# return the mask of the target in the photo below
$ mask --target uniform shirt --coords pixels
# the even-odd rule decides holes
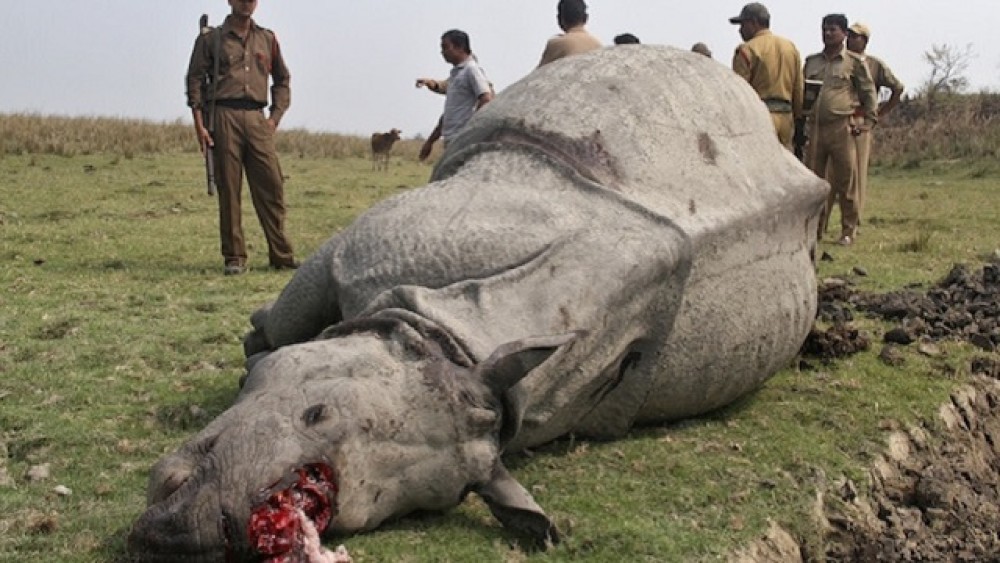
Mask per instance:
[[[233,30],[228,16],[221,27],[219,70],[219,78],[215,95],[215,100],[249,100],[267,107],[269,77],[273,82],[270,88],[272,103],[269,116],[277,123],[290,106],[290,73],[281,54],[279,45],[275,34],[252,21],[245,41]],[[187,102],[189,107],[200,108],[209,101],[207,97],[211,96],[211,86],[203,90],[204,77],[211,76],[214,71],[215,30],[200,34],[195,43],[187,73]]]
[[[548,40],[539,63],[539,67],[559,59],[572,55],[588,52],[603,47],[601,41],[590,33],[582,26],[569,29],[563,34],[554,37]]]
[[[887,88],[894,91],[902,91],[904,87],[903,83],[897,78],[881,59],[867,54],[862,56],[869,70],[872,79],[876,88],[876,92],[881,88]]]
[[[805,79],[823,81],[818,96],[811,110],[812,116],[820,122],[827,122],[859,113],[867,122],[874,124],[877,120],[877,98],[874,84],[867,67],[859,56],[842,47],[841,51],[829,58],[822,52],[808,56],[805,61],[804,72]]]
[[[473,58],[469,57],[465,61],[454,66],[451,71],[449,76],[442,122],[441,136],[447,141],[455,135],[471,119],[477,108],[478,99],[482,94],[491,92],[490,84],[484,72]]]
[[[803,82],[802,61],[798,50],[792,42],[765,29],[760,31],[752,38],[738,47],[734,54],[732,65],[734,71],[748,82],[764,101],[783,101],[789,103],[793,114],[797,117],[802,116]]]

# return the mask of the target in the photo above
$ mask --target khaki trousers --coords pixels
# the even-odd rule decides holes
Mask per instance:
[[[213,136],[216,180],[218,188],[221,250],[225,263],[244,266],[248,257],[241,222],[242,213],[241,204],[242,177],[245,170],[253,205],[267,241],[270,265],[288,265],[294,261],[293,249],[284,232],[286,212],[284,201],[283,180],[271,129],[262,111],[234,109],[217,106],[215,131]]]
[[[849,117],[820,123],[813,120],[810,131],[809,153],[807,157],[808,164],[815,174],[829,182],[831,188],[819,226],[819,237],[825,234],[834,203],[839,204],[841,212],[841,236],[855,237],[858,223],[857,192],[857,149],[854,137],[851,133]]]
[[[771,112],[770,114],[778,139],[789,151],[793,151],[794,119],[793,114],[789,112],[783,113]]]
[[[864,214],[867,191],[868,175],[873,135],[872,129],[864,128],[864,118],[853,117],[851,123],[856,126],[860,127],[862,132],[858,135],[854,137],[857,154],[857,172],[856,176],[857,188],[857,207],[859,219],[859,225]]]

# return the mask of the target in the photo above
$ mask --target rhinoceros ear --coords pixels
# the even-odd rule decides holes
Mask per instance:
[[[526,338],[506,343],[500,346],[483,362],[475,367],[475,376],[487,385],[495,396],[501,399],[503,406],[503,421],[498,438],[501,449],[519,432],[527,400],[515,385],[535,368],[551,356],[559,347],[585,335],[585,331],[576,331],[559,335]]]
[[[543,549],[560,541],[559,532],[554,524],[535,501],[529,492],[511,476],[501,462],[497,460],[489,482],[478,486],[473,489],[486,503],[493,514],[504,527],[529,539],[535,546]]]
[[[576,331],[559,335],[524,338],[501,345],[484,361],[477,366],[475,372],[479,379],[488,385],[495,393],[499,395],[511,388],[531,371],[547,359],[560,347],[582,336],[585,331]]]

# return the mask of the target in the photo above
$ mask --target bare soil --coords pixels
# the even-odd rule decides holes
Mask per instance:
[[[990,263],[977,273],[958,265],[939,283],[922,293],[911,289],[879,295],[856,292],[848,280],[832,278],[821,283],[818,316],[829,328],[812,330],[802,349],[802,367],[809,368],[815,360],[824,363],[871,348],[870,339],[851,325],[856,314],[874,315],[897,325],[885,333],[880,358],[889,365],[899,365],[898,348],[915,344],[928,354],[936,350],[935,343],[948,339],[965,340],[985,352],[970,361],[971,380],[952,394],[950,402],[940,407],[939,419],[920,428],[898,429],[890,433],[887,451],[870,469],[870,490],[860,491],[854,483],[845,481],[822,496],[820,511],[827,526],[825,560],[860,562],[880,561],[973,562],[1000,561],[1000,363],[995,352],[1000,344],[1000,263]],[[804,551],[789,559],[787,534],[772,529],[765,538],[734,559],[740,561],[815,561]]]

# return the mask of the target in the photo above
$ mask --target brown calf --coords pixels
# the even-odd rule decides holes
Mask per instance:
[[[401,130],[393,128],[392,130],[386,133],[374,133],[371,137],[371,146],[373,166],[373,170],[388,170],[389,155],[393,144],[400,139]]]

